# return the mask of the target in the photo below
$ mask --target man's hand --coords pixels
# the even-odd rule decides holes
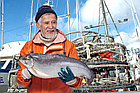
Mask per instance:
[[[67,71],[64,70],[64,68],[61,68],[61,72],[58,72],[59,77],[58,78],[65,83],[69,85],[75,84],[76,82],[76,77],[75,79],[74,75],[69,67],[67,65],[66,69]]]
[[[22,71],[21,73],[21,77],[22,76],[24,80],[28,80],[32,78],[34,75],[28,70],[29,69],[25,67]]]

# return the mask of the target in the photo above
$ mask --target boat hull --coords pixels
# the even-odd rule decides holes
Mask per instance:
[[[0,93],[2,93],[7,92],[8,88],[8,73],[0,73]]]

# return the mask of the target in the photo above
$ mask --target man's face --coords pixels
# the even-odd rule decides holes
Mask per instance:
[[[51,14],[46,14],[42,15],[41,19],[40,24],[41,25],[37,26],[40,31],[41,29],[41,33],[43,36],[44,37],[47,39],[55,38],[57,33],[56,28],[57,24],[57,20],[54,14],[50,13]],[[38,23],[37,22],[37,24],[38,24]]]

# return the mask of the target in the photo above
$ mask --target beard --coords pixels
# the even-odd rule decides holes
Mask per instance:
[[[54,29],[47,29],[46,32],[48,33],[45,34],[41,32],[43,31],[39,32],[42,34],[40,34],[40,38],[44,41],[48,42],[52,42],[56,37],[57,35],[57,31]]]

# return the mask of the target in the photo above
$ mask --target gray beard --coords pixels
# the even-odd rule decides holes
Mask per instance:
[[[44,35],[42,32],[42,30],[39,35],[42,40],[46,42],[51,42],[55,39],[57,35],[57,31],[53,32],[55,33],[51,35],[46,35],[48,34]]]

